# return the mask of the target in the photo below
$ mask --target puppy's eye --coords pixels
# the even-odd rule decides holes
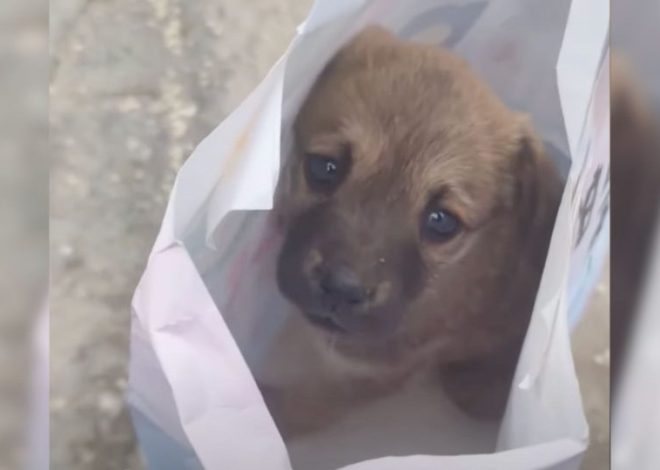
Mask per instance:
[[[342,161],[331,157],[315,154],[309,154],[306,159],[305,166],[305,171],[308,182],[312,189],[319,190],[332,190],[340,183],[345,171],[344,165]]]
[[[453,237],[461,228],[461,224],[458,218],[451,213],[443,209],[431,209],[426,213],[423,226],[424,235],[431,240],[441,242],[446,241]]]

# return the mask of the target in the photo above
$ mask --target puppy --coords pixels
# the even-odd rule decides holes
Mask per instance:
[[[460,59],[441,48],[404,42],[380,27],[368,27],[337,53],[316,82],[294,122],[295,150],[279,183],[275,211],[287,235],[278,260],[277,279],[280,290],[297,309],[280,342],[287,351],[288,372],[260,381],[264,397],[285,440],[325,427],[355,407],[394,392],[418,374],[437,379],[460,408],[479,418],[498,419],[502,414],[539,283],[562,187],[552,163],[546,158],[525,117],[508,110]]]

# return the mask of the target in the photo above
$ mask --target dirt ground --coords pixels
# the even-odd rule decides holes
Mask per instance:
[[[156,235],[175,173],[193,147],[243,99],[281,54],[312,1],[308,0],[59,0],[51,3],[51,257],[53,282],[51,296],[51,468],[55,470],[128,470],[142,468],[128,417],[122,399],[125,390],[130,299]],[[576,364],[583,388],[585,405],[592,428],[592,446],[583,467],[587,470],[608,469],[608,374],[609,291],[603,282],[575,336]]]

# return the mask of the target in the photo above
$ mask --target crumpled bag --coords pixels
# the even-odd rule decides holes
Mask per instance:
[[[257,316],[266,309],[275,312],[286,308],[271,278],[279,239],[269,215],[281,165],[286,164],[292,120],[319,72],[336,50],[365,25],[378,22],[403,37],[444,45],[465,58],[511,108],[527,112],[567,181],[536,303],[516,372],[505,416],[499,427],[486,431],[461,421],[461,441],[425,454],[391,453],[385,444],[382,456],[334,466],[327,462],[318,466],[348,470],[577,469],[589,438],[571,353],[569,333],[597,279],[608,245],[609,209],[609,52],[607,42],[609,15],[607,2],[592,0],[408,0],[317,0],[286,53],[245,101],[200,144],[178,174],[160,231],[132,303],[131,354],[128,398],[141,448],[150,469],[279,469],[303,468],[301,453],[285,446],[258,390],[254,375],[262,365],[266,347],[283,320],[277,315]],[[437,431],[438,442],[451,435],[451,419],[446,425],[425,432],[425,438]],[[473,437],[482,436],[492,446],[485,450]]]

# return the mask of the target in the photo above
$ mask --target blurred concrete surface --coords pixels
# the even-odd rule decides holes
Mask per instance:
[[[51,145],[52,149],[51,242],[53,276],[51,338],[51,468],[55,470],[123,470],[140,468],[130,422],[122,401],[126,383],[130,299],[156,235],[175,173],[194,146],[244,98],[282,53],[308,8],[309,1],[259,0],[144,0],[60,0],[51,3]]]
[[[245,97],[282,53],[312,0],[59,0],[51,4],[51,242],[53,282],[51,294],[51,468],[55,470],[129,470],[141,468],[130,422],[122,401],[126,383],[130,299],[156,235],[175,173],[193,147]],[[583,376],[585,400],[598,439],[587,462],[602,462],[607,426],[605,395],[607,366],[601,359],[606,347],[607,307],[604,297],[593,306],[576,337],[577,368]],[[589,470],[602,470],[604,466],[585,466]]]
[[[47,24],[47,8],[43,2],[32,0],[4,0],[0,5],[0,265],[0,469],[24,468],[26,424],[28,417],[30,377],[27,373],[32,360],[29,340],[33,331],[33,321],[40,306],[44,303],[48,278],[48,138],[47,53],[48,47]]]

